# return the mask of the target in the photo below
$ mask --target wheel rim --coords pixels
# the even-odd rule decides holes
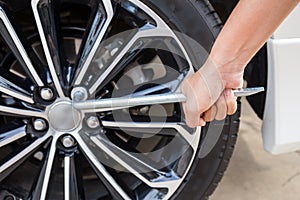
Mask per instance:
[[[176,36],[159,16],[142,2],[133,0],[120,3],[112,1],[88,1],[84,8],[92,13],[84,26],[72,24],[67,26],[61,16],[73,3],[77,5],[76,1],[62,1],[58,3],[39,0],[32,0],[31,9],[34,26],[32,33],[24,39],[17,30],[5,6],[0,9],[2,42],[6,49],[8,68],[1,71],[0,81],[1,103],[0,107],[1,117],[0,149],[3,154],[0,167],[1,195],[19,198],[44,199],[55,199],[64,197],[64,199],[134,199],[166,199],[172,196],[182,183],[194,159],[200,141],[200,129],[188,129],[181,117],[182,110],[178,104],[140,107],[97,113],[91,112],[85,113],[72,107],[72,94],[82,87],[86,92],[86,98],[93,99],[162,93],[177,89],[180,83],[178,79],[193,71],[191,63],[186,52]],[[24,172],[30,174],[16,184],[13,180]],[[114,28],[123,23],[126,28]],[[23,43],[25,39],[30,42],[30,46]],[[13,182],[18,186],[12,187]],[[156,76],[163,74],[162,78]]]

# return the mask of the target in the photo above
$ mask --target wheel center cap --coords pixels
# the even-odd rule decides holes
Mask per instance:
[[[51,127],[58,131],[62,131],[66,132],[71,131],[75,129],[79,126],[81,119],[81,113],[72,106],[71,102],[66,101],[62,101],[54,104],[50,109],[48,113],[49,122]]]

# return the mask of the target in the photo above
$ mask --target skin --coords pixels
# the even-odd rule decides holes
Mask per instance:
[[[205,126],[206,122],[214,120],[222,120],[228,115],[235,114],[237,107],[236,99],[233,94],[232,88],[241,88],[243,83],[243,77],[244,69],[248,63],[257,52],[276,29],[292,10],[296,7],[300,0],[240,0],[221,31],[214,44],[207,60],[200,70],[185,79],[181,86],[182,93],[187,97],[186,103],[183,104],[187,125],[191,127],[201,126]]]

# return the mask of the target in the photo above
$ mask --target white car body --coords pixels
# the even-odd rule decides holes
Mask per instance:
[[[300,109],[300,22],[300,5],[298,5],[295,10],[291,13],[274,33],[267,43],[268,53],[268,77],[267,96],[262,130],[265,149],[273,154],[277,154],[300,150],[300,123],[299,119]]]

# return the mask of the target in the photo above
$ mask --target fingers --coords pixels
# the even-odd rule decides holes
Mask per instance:
[[[237,101],[236,103],[237,98],[234,95],[233,91],[230,89],[225,89],[223,93],[220,96],[216,103],[212,106],[206,111],[205,111],[203,115],[203,119],[205,122],[209,122],[214,120],[214,119],[218,120],[222,120],[226,118],[227,115],[231,115],[235,113],[237,109]]]
[[[225,101],[226,99],[227,109],[227,113],[228,115],[232,115],[236,112],[237,108],[237,97],[235,97],[233,91],[230,89],[225,89],[224,93]]]
[[[217,109],[216,105],[213,105],[211,108],[204,113],[203,118],[206,122],[209,122],[214,120],[217,113]]]

